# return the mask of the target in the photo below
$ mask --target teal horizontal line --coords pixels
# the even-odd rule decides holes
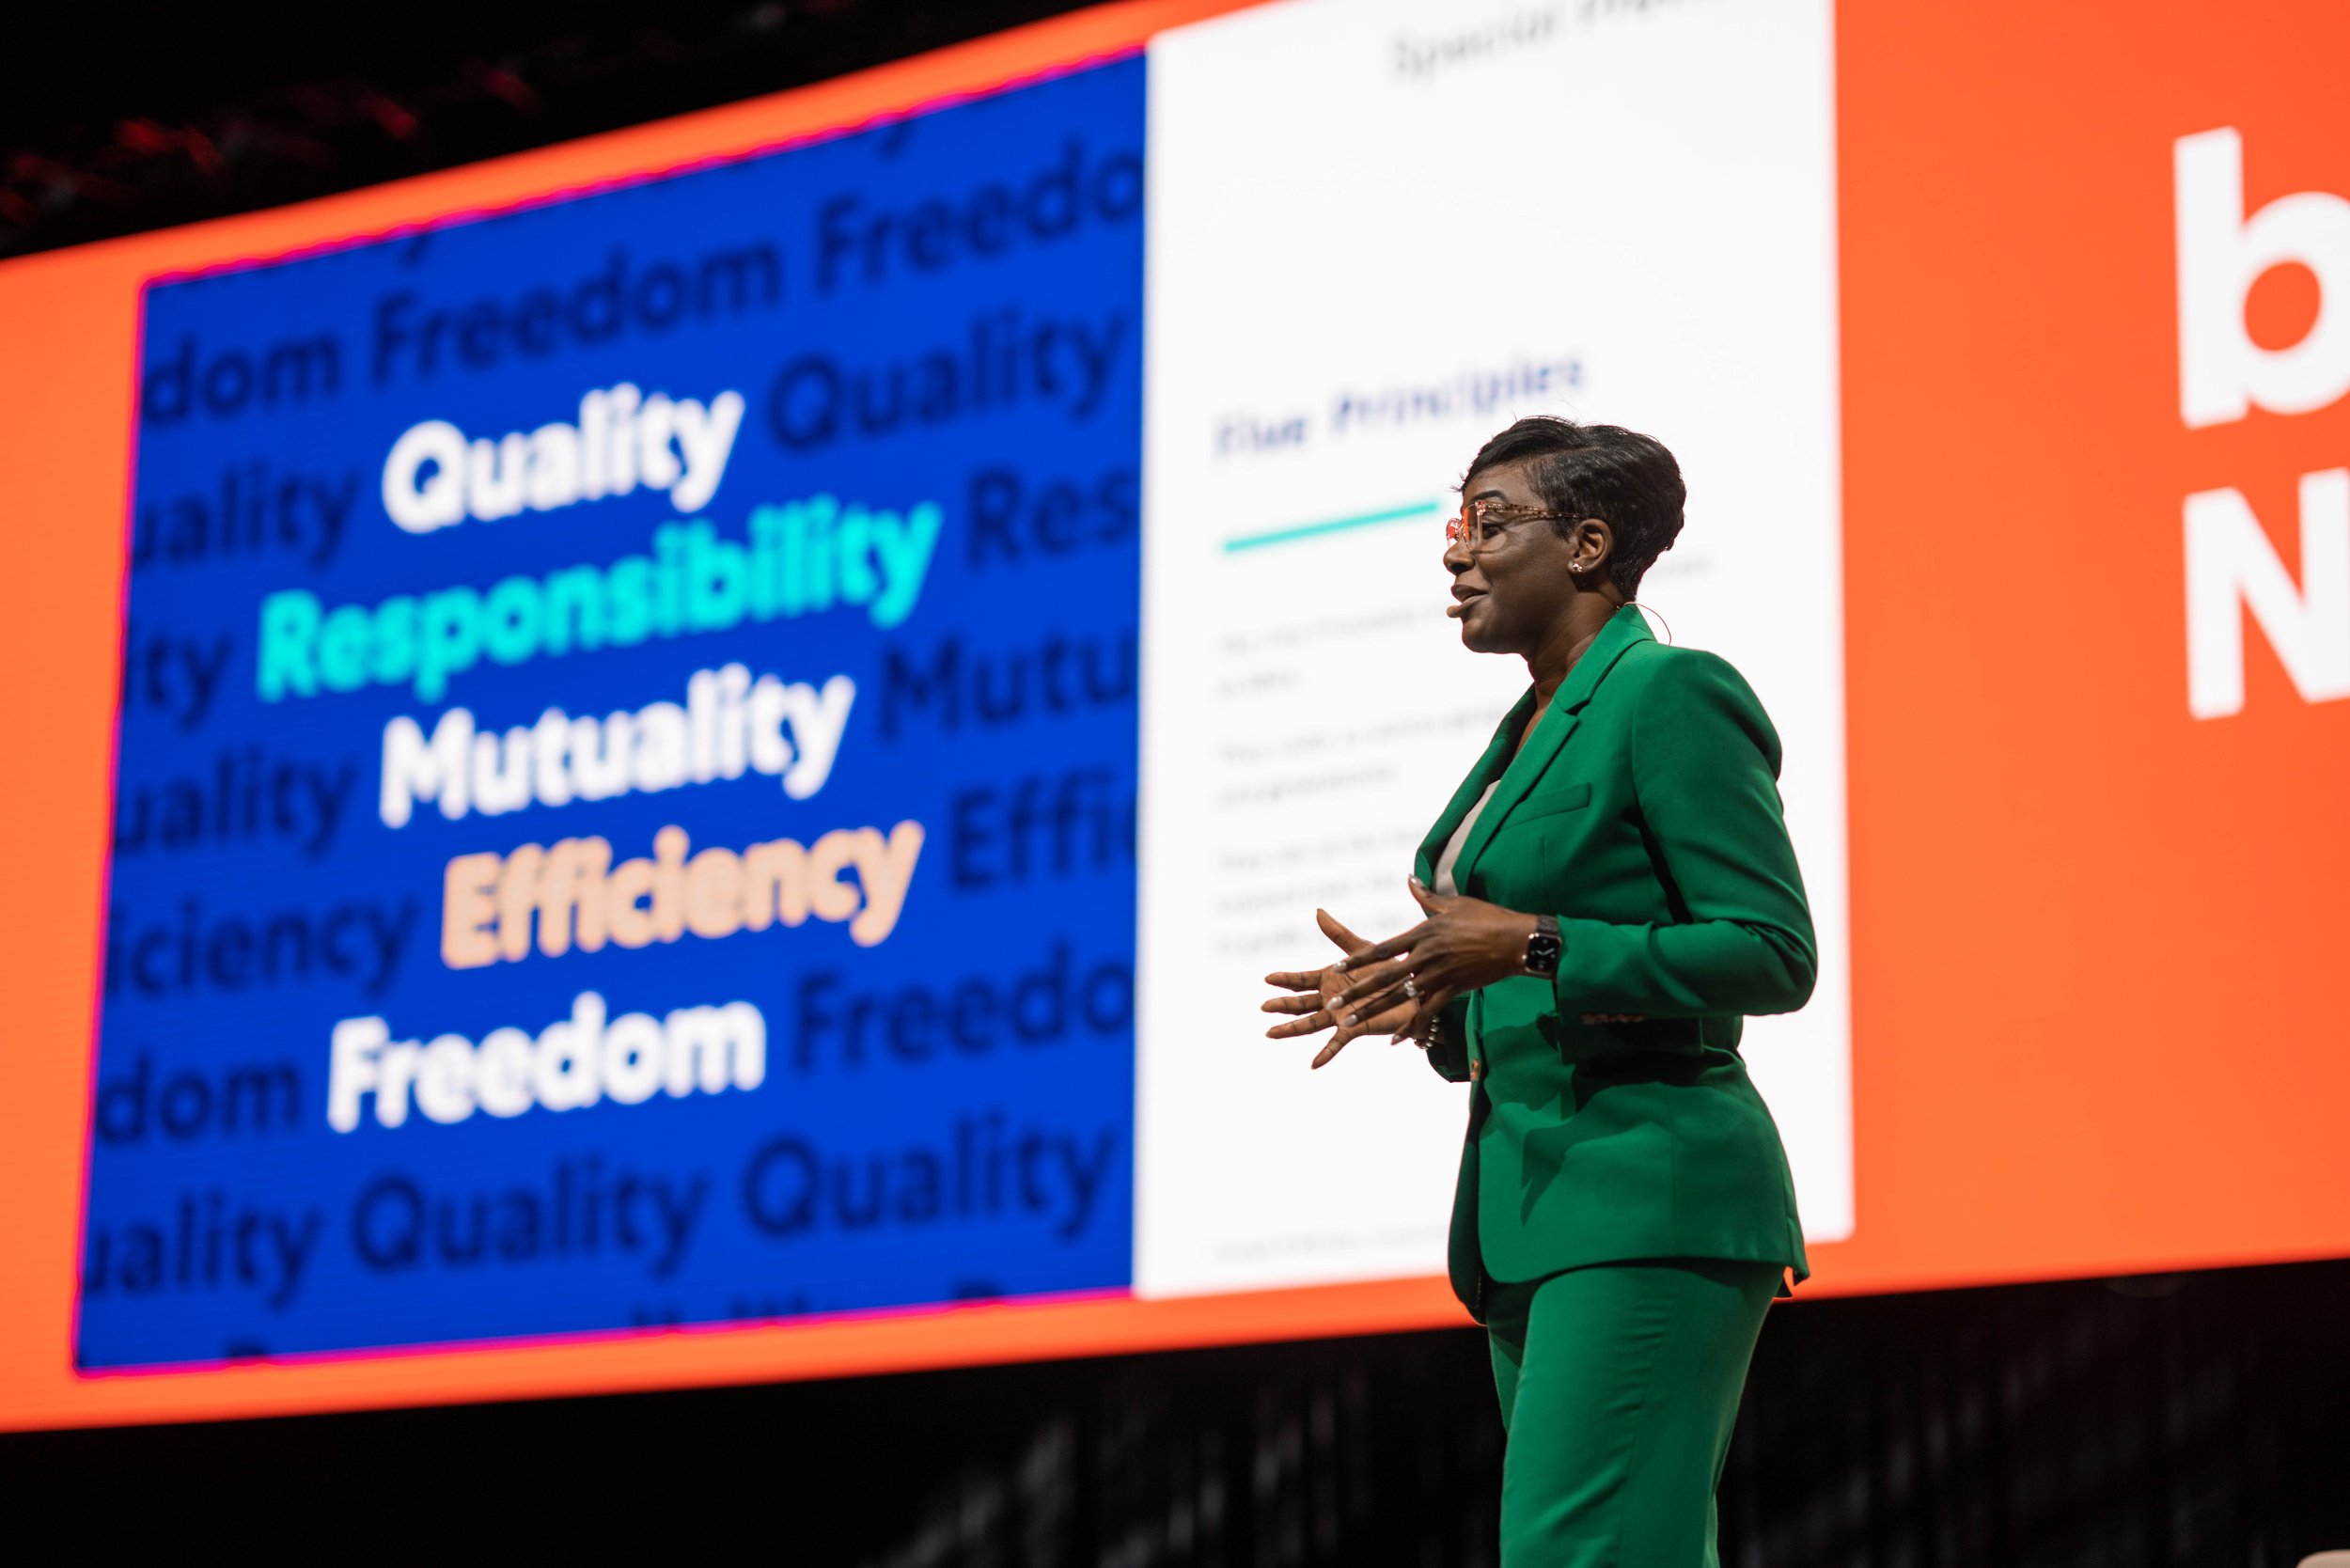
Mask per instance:
[[[1366,526],[1432,515],[1441,510],[1441,502],[1431,500],[1386,510],[1231,538],[1224,541],[1223,548],[1228,553],[1271,545]]]

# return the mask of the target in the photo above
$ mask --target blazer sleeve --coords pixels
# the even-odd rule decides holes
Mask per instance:
[[[1681,917],[1670,923],[1618,924],[1587,918],[1560,918],[1563,953],[1556,981],[1561,1012],[1634,1012],[1659,1017],[1788,1012],[1804,1006],[1815,983],[1817,957],[1811,921],[1778,792],[1778,740],[1758,699],[1731,666],[1713,654],[1676,650],[1646,670],[1632,733],[1631,763],[1636,797],[1667,895]]]
[[[1449,1081],[1465,1082],[1470,1076],[1467,1039],[1468,998],[1463,996],[1447,1004],[1440,1013],[1441,1039],[1425,1052],[1431,1069]]]

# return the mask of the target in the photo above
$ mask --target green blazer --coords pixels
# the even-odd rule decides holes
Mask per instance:
[[[1637,607],[1621,608],[1576,664],[1513,760],[1511,748],[1535,701],[1528,691],[1420,845],[1417,871],[1424,884],[1462,819],[1498,773],[1499,781],[1453,870],[1460,891],[1520,912],[1558,917],[1565,949],[1556,980],[1510,978],[1449,1004],[1430,1063],[1446,1078],[1471,1082],[1470,1114],[1448,1248],[1452,1287],[1480,1322],[1484,1278],[1517,1283],[1591,1263],[1669,1257],[1762,1262],[1809,1272],[1789,1169],[1777,1129],[1738,1053],[1744,1015],[1793,1011],[1808,1001],[1816,973],[1814,934],[1777,790],[1780,743],[1757,697],[1719,656],[1656,643]],[[1583,1012],[1645,1014],[1640,1024],[1582,1026]]]

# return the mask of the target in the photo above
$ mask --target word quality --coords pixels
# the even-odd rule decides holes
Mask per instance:
[[[552,705],[531,725],[480,732],[469,709],[445,710],[428,740],[418,721],[401,714],[387,722],[383,736],[379,815],[386,827],[405,827],[418,800],[436,802],[442,815],[454,822],[473,811],[497,816],[533,805],[551,807],[741,777],[748,770],[778,777],[785,793],[796,801],[813,797],[829,777],[856,693],[847,675],[834,675],[821,688],[763,674],[754,682],[744,665],[731,664],[688,677],[685,704],[659,700],[634,712],[575,717]]]
[[[885,835],[875,827],[834,829],[805,846],[790,838],[754,845],[740,853],[713,846],[688,859],[689,838],[682,828],[669,824],[654,834],[654,855],[613,864],[611,845],[599,837],[454,857],[446,866],[442,955],[449,968],[473,968],[530,956],[535,917],[538,951],[550,957],[613,945],[629,949],[679,940],[687,931],[710,940],[807,921],[847,922],[850,938],[863,948],[885,941],[899,920],[926,835],[921,823],[907,819]]]
[[[603,996],[586,991],[576,996],[571,1016],[549,1026],[535,1038],[513,1027],[494,1028],[477,1044],[457,1034],[442,1034],[429,1043],[393,1040],[383,1017],[344,1019],[332,1029],[327,1121],[338,1134],[359,1128],[363,1098],[372,1097],[377,1125],[397,1129],[407,1122],[411,1099],[431,1121],[446,1124],[463,1121],[478,1111],[509,1119],[535,1107],[556,1111],[584,1108],[603,1100],[625,1105],[640,1105],[664,1089],[672,1097],[756,1090],[766,1078],[766,1033],[764,1016],[749,1002],[678,1009],[660,1019],[636,1011],[607,1021]]]
[[[709,503],[718,488],[745,409],[741,393],[723,391],[708,404],[657,393],[643,398],[635,385],[626,383],[589,392],[580,401],[577,426],[558,422],[493,439],[470,440],[456,425],[438,419],[417,423],[394,441],[383,471],[380,494],[391,521],[408,533],[428,533],[473,519],[485,522],[634,492],[640,485],[666,493],[673,507],[688,513]]]
[[[793,618],[843,605],[865,606],[874,625],[888,630],[902,622],[917,602],[944,522],[937,503],[918,503],[904,512],[872,510],[822,494],[793,504],[754,510],[747,542],[721,538],[707,521],[666,524],[654,530],[652,554],[560,569],[542,577],[510,575],[484,592],[462,586],[328,609],[306,589],[281,590],[262,600],[256,682],[262,701],[409,683],[421,701],[439,702],[450,679],[487,659],[509,666],[540,657],[730,629],[744,621]]]

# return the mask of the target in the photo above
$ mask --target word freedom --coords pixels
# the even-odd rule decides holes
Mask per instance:
[[[557,1112],[584,1108],[606,1100],[624,1106],[642,1104],[665,1089],[671,1097],[756,1090],[766,1078],[766,1034],[763,1015],[749,1002],[674,1010],[662,1019],[635,1011],[606,1021],[606,1003],[595,991],[577,995],[570,1017],[550,1025],[535,1038],[515,1027],[494,1029],[478,1045],[459,1034],[442,1034],[429,1043],[392,1040],[385,1020],[370,1015],[337,1023],[331,1035],[328,1123],[337,1133],[353,1133],[361,1125],[363,1103],[371,1099],[377,1126],[394,1130],[407,1124],[411,1101],[431,1122],[460,1123],[478,1112],[509,1119],[536,1107]]]
[[[944,520],[938,504],[924,501],[902,513],[841,505],[828,494],[753,511],[747,543],[720,538],[707,521],[667,524],[654,531],[652,554],[560,569],[542,577],[509,576],[484,593],[465,586],[327,609],[314,594],[298,588],[273,593],[260,604],[257,691],[264,701],[408,683],[422,701],[439,702],[451,678],[487,659],[509,666],[540,657],[731,629],[746,619],[764,621],[822,612],[839,604],[866,607],[873,625],[887,630],[902,622],[918,599]]]

